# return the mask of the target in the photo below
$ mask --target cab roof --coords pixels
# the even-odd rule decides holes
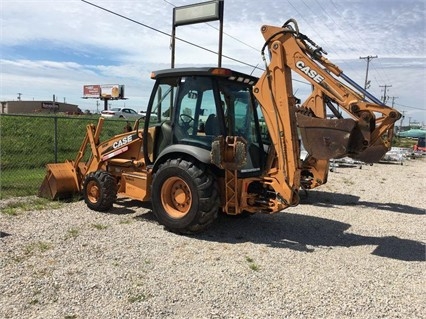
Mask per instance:
[[[171,77],[201,76],[222,77],[235,81],[248,84],[253,85],[258,81],[258,78],[256,77],[239,72],[231,70],[232,69],[213,67],[200,67],[196,68],[190,67],[192,68],[175,68],[158,70],[151,73],[151,78],[156,80],[157,79]]]

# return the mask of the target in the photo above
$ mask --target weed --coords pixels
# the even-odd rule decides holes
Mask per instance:
[[[27,197],[27,198],[11,201],[2,208],[1,213],[7,215],[12,216],[16,216],[20,213],[27,211],[35,210],[56,209],[61,207],[62,203],[58,201],[50,201],[44,198],[34,197]]]
[[[104,230],[108,228],[108,226],[106,225],[98,224],[94,224],[92,225],[95,229],[100,230]]]
[[[344,184],[347,185],[354,185],[355,183],[354,181],[346,178],[344,178],[343,181]]]
[[[145,294],[141,293],[137,294],[133,296],[130,296],[128,299],[129,302],[131,303],[140,302],[146,300],[146,298],[147,298]]]
[[[11,216],[17,216],[18,214],[18,209],[14,207],[7,207],[1,210],[2,215],[3,214]]]
[[[67,235],[65,239],[75,238],[74,239],[79,235],[79,230],[74,228],[72,228],[67,231]]]
[[[30,301],[30,305],[34,305],[39,304],[39,300],[38,299],[34,299]]]
[[[246,256],[246,261],[248,262],[249,266],[250,269],[254,271],[258,271],[260,268],[260,266],[255,263],[253,258]]]
[[[123,219],[118,222],[121,224],[131,224],[132,222],[132,220],[130,219]]]
[[[254,260],[251,258],[247,256],[246,257],[246,261],[250,263],[252,263]]]
[[[256,264],[252,263],[249,265],[249,268],[254,271],[258,271],[260,267]]]
[[[24,254],[28,256],[28,255],[32,255],[37,251],[41,252],[45,252],[50,249],[52,248],[51,244],[44,242],[39,241],[39,242],[32,243],[28,245],[24,248]]]

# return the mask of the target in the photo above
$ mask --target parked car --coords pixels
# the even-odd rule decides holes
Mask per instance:
[[[147,113],[145,110],[141,110],[139,113],[140,117],[144,120],[145,120]],[[157,119],[157,117],[155,113],[151,113],[151,120],[152,120],[156,121]]]
[[[143,117],[134,110],[129,108],[112,108],[109,110],[105,110],[101,112],[101,116],[107,118],[121,118],[129,120],[130,119],[136,119],[141,117]]]
[[[143,110],[139,112],[139,116],[140,115],[142,119],[145,119],[146,115],[146,111]]]

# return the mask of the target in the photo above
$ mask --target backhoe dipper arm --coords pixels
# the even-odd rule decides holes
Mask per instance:
[[[358,85],[344,74],[340,68],[332,63],[321,54],[325,52],[307,37],[298,31],[297,22],[290,20],[281,27],[263,26],[261,31],[266,41],[264,48],[268,45],[271,55],[269,67],[282,63],[282,68],[290,69],[299,74],[313,85],[313,92],[303,105],[304,109],[297,109],[297,122],[301,130],[302,138],[308,153],[318,159],[328,159],[349,156],[369,162],[378,161],[390,147],[394,123],[402,116],[399,112],[392,108],[385,105]],[[326,104],[336,104],[344,110],[348,117],[334,120],[326,119]],[[280,80],[280,75],[268,69],[264,74],[271,76],[271,84]],[[281,88],[274,84],[272,84],[272,94],[276,95]],[[353,89],[339,81],[337,77],[341,78],[351,85]],[[283,108],[279,108],[277,114],[288,113]],[[288,97],[292,97],[292,92],[288,91]],[[363,95],[369,98],[371,102],[367,101]],[[288,23],[293,22],[295,29]]]
[[[272,56],[270,64],[266,66],[266,70],[255,85],[253,92],[259,102],[269,133],[272,143],[270,150],[264,179],[264,183],[269,185],[275,192],[282,205],[281,209],[299,203],[298,190],[300,187],[300,148],[298,139],[293,137],[298,137],[296,118],[296,101],[293,95],[292,81],[291,76],[291,70],[288,66],[286,60],[285,47],[275,43],[271,46],[270,51]]]

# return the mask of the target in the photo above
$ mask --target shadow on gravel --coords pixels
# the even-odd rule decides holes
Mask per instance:
[[[345,233],[352,225],[337,221],[323,218],[292,213],[286,212],[270,215],[256,214],[246,218],[221,215],[212,227],[202,233],[190,236],[195,239],[215,242],[236,243],[251,242],[277,248],[285,248],[305,252],[313,252],[317,248],[349,247],[367,245],[374,245],[378,247],[371,254],[378,256],[407,261],[425,261],[425,245],[420,242],[391,236],[387,237],[376,237]],[[321,192],[309,193],[309,196],[303,199],[304,203],[320,206],[331,207],[335,205],[362,205],[399,212],[404,212],[403,205],[375,203],[360,202],[358,196]],[[121,215],[135,213],[138,208],[145,208],[146,212],[133,217],[143,222],[157,222],[152,212],[150,203],[143,203],[139,201],[126,199],[119,199],[109,213]],[[420,214],[420,209],[407,206],[411,214]]]
[[[309,204],[315,206],[324,207],[347,206],[362,206],[375,209],[388,211],[406,214],[421,215],[426,214],[425,209],[402,204],[392,203],[383,203],[364,201],[360,200],[360,197],[348,194],[335,193],[315,190],[307,193],[307,195],[302,195],[301,204]]]
[[[396,237],[374,237],[358,235],[344,232],[352,225],[332,220],[316,217],[285,212],[274,215],[255,215],[245,219],[240,219],[221,216],[215,226],[205,232],[194,237],[202,240],[219,242],[234,243],[250,242],[268,245],[269,247],[284,248],[306,252],[312,252],[319,247],[349,247],[365,245],[374,245],[378,247],[371,253],[378,256],[407,261],[425,261],[425,247],[423,243]]]
[[[115,202],[113,208],[108,211],[108,213],[118,215],[122,215],[133,214],[135,213],[137,209],[143,208],[149,210],[153,209],[151,203],[147,202],[141,202],[141,201],[124,198],[118,198]]]
[[[5,237],[10,236],[10,234],[2,231],[0,231],[0,239]]]

